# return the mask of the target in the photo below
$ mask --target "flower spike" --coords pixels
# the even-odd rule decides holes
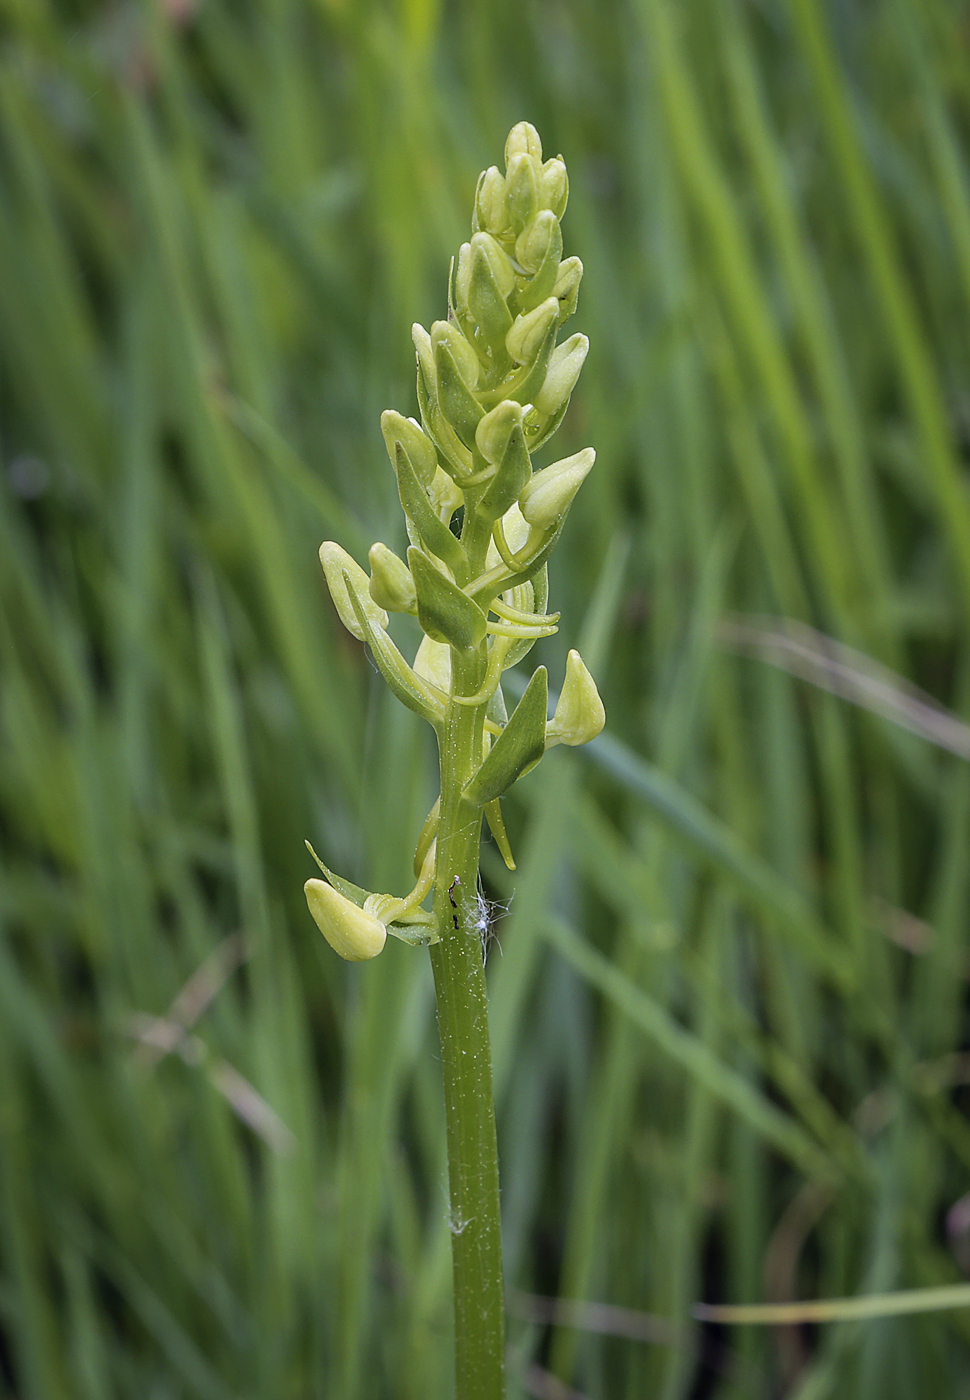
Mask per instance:
[[[396,552],[379,541],[369,552],[370,577],[337,543],[325,543],[320,557],[338,614],[349,631],[366,644],[396,697],[433,724],[442,750],[470,726],[460,790],[467,810],[486,815],[507,864],[512,863],[498,798],[555,744],[582,744],[600,732],[606,719],[596,686],[577,652],[571,650],[555,715],[547,719],[545,670],[536,672],[510,718],[502,694],[502,673],[519,662],[538,639],[555,633],[561,616],[548,608],[547,562],[596,453],[587,447],[535,472],[532,456],[561,423],[588,350],[587,338],[577,333],[557,343],[562,324],[575,310],[584,267],[576,255],[563,256],[562,220],[569,189],[566,166],[558,155],[544,160],[540,138],[529,122],[519,122],[507,136],[504,172],[493,165],[478,179],[470,237],[459,249],[448,278],[447,318],[411,328],[416,354],[418,418],[387,409],[380,422],[404,512],[409,548]],[[307,887],[313,915],[338,951],[377,949],[379,929],[399,918],[423,940],[431,915],[408,900],[359,892],[325,870],[327,892]],[[443,791],[418,841],[416,871],[441,900],[441,879],[450,886],[455,872],[434,872],[428,860],[441,861],[454,811]],[[390,636],[391,618],[402,613],[416,617],[424,635],[410,666]],[[453,890],[444,910],[453,933],[457,907]]]

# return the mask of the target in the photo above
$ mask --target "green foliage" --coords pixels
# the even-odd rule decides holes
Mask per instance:
[[[326,535],[360,562],[376,537],[404,563],[399,500],[417,483],[441,516],[454,483],[409,455],[410,473],[381,471],[380,410],[414,403],[409,323],[442,314],[442,273],[476,202],[479,228],[451,282],[482,329],[482,354],[507,353],[507,265],[541,190],[516,174],[516,229],[501,224],[495,177],[470,183],[512,123],[527,116],[570,161],[568,236],[586,268],[577,322],[596,348],[559,431],[564,455],[596,442],[598,458],[549,568],[571,635],[534,644],[555,678],[584,615],[581,652],[605,693],[610,731],[584,752],[553,752],[506,802],[517,873],[486,851],[487,895],[506,902],[488,972],[503,1184],[512,1394],[551,1393],[535,1358],[588,1397],[878,1399],[967,1395],[967,1311],[827,1325],[812,1333],[694,1330],[691,1303],[830,1298],[955,1283],[967,1266],[963,1200],[970,1154],[964,1106],[970,778],[964,758],[915,734],[870,709],[875,682],[786,624],[810,624],[967,717],[970,520],[966,492],[970,203],[965,156],[970,110],[965,24],[950,0],[838,5],[817,0],[633,0],[608,6],[185,2],[131,7],[6,6],[0,70],[0,597],[0,1257],[0,1387],[24,1399],[448,1396],[449,1223],[443,1210],[443,1128],[427,959],[395,941],[363,970],[333,959],[305,911],[303,837],[359,884],[404,890],[435,781],[425,728],[387,692],[328,604],[315,552]],[[525,242],[539,356],[547,302],[572,311],[579,276],[540,224]],[[522,478],[516,424],[486,403],[459,446]],[[558,395],[526,397],[550,432],[582,343],[556,360]],[[644,1316],[564,1311],[556,1328],[534,1295],[617,1305]],[[441,335],[429,363],[461,407],[462,364]],[[546,614],[542,569],[512,605]],[[400,654],[413,658],[418,624],[400,614]],[[411,700],[429,705],[430,645]]]

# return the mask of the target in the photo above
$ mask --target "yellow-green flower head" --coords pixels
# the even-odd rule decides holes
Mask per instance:
[[[364,961],[373,958],[382,951],[387,937],[385,925],[371,914],[360,908],[323,880],[313,878],[306,881],[304,888],[309,910],[318,927],[330,945],[339,956],[349,961]]]

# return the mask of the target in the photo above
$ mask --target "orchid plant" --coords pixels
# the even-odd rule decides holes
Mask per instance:
[[[379,542],[369,552],[370,575],[337,543],[325,541],[319,553],[334,605],[344,626],[369,649],[391,691],[436,730],[440,762],[440,792],[416,843],[413,890],[401,897],[361,889],[329,870],[311,850],[324,876],[304,885],[310,912],[333,949],[346,960],[364,961],[382,952],[388,934],[430,950],[437,1000],[446,1111],[454,1264],[457,1400],[497,1400],[504,1395],[504,1310],[497,1161],[478,885],[482,815],[509,869],[515,869],[500,805],[503,794],[556,744],[581,745],[600,733],[606,718],[596,686],[577,651],[569,652],[562,689],[550,720],[546,668],[537,668],[510,716],[503,695],[502,674],[524,658],[537,639],[555,634],[561,614],[548,611],[548,560],[595,455],[590,447],[535,472],[531,455],[544,446],[561,423],[588,350],[587,337],[575,333],[559,343],[560,329],[575,310],[583,268],[578,256],[564,258],[560,222],[567,203],[568,175],[561,157],[543,160],[539,135],[522,121],[508,134],[504,175],[494,166],[481,174],[476,192],[472,235],[451,265],[447,319],[414,328],[420,422],[389,409],[382,416],[382,432],[396,480],[410,543],[405,560]],[[387,630],[392,612],[415,615],[424,634],[411,665]]]

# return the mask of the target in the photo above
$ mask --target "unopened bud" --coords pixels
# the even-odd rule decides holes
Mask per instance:
[[[594,464],[596,454],[592,448],[587,448],[576,454],[553,464],[533,476],[522,491],[518,503],[523,517],[532,526],[546,530],[556,525],[569,508],[582,483]]]
[[[537,357],[545,342],[551,328],[558,324],[559,304],[555,298],[548,298],[531,312],[516,318],[506,337],[506,347],[513,360],[520,365],[530,364]]]
[[[605,710],[594,681],[577,650],[569,650],[564,682],[552,721],[547,725],[546,736],[547,746],[558,743],[580,745],[590,741],[601,732],[605,724]]]
[[[396,466],[396,448],[399,443],[407,454],[418,480],[424,485],[429,484],[437,469],[437,453],[433,443],[414,419],[405,417],[393,410],[386,410],[381,417],[381,429],[392,466]]]
[[[389,612],[412,613],[416,610],[416,596],[413,580],[406,564],[383,543],[377,542],[369,550],[369,559],[371,570],[369,589],[371,597],[376,604]]]
[[[507,253],[497,239],[487,232],[477,232],[471,239],[471,250],[480,249],[487,258],[499,290],[503,297],[508,297],[514,289],[516,284],[515,268]]]
[[[561,323],[575,312],[578,297],[578,293],[583,274],[583,264],[578,257],[574,256],[560,262],[553,293],[560,305],[559,317]]]
[[[420,377],[423,381],[426,394],[433,400],[437,398],[437,390],[433,351],[430,337],[426,329],[419,323],[414,323],[412,327],[412,339],[415,347]]]
[[[552,211],[545,209],[538,212],[536,216],[518,237],[515,247],[516,259],[527,272],[536,272],[547,257],[553,257],[558,265],[562,250],[562,237],[557,217]]]
[[[432,324],[430,338],[433,352],[437,352],[441,346],[446,346],[450,353],[460,377],[470,391],[476,387],[480,370],[480,364],[477,354],[456,325],[448,321],[436,321]]]
[[[340,545],[331,541],[326,541],[320,546],[319,555],[333,603],[342,623],[349,632],[361,642],[366,639],[350,596],[351,589],[363,613],[379,628],[386,629],[388,622],[388,614],[375,603],[370,594],[368,575]]]
[[[308,879],[304,887],[309,910],[320,931],[337,954],[348,961],[362,961],[371,959],[381,952],[386,941],[386,928],[378,919],[353,903],[327,883],[319,879]]]
[[[481,175],[476,193],[475,212],[477,228],[497,237],[507,230],[509,222],[506,200],[506,181],[496,166],[492,166]]]
[[[539,183],[539,199],[541,207],[552,211],[560,220],[565,210],[568,198],[568,177],[566,167],[561,158],[557,157],[547,161],[542,165]]]
[[[538,209],[538,169],[536,161],[525,152],[513,155],[509,163],[506,180],[507,194],[507,203],[512,230],[517,234],[525,228],[535,215]]]
[[[545,378],[541,388],[534,398],[534,405],[539,414],[554,416],[568,400],[577,381],[588,351],[589,343],[587,337],[576,333],[553,351]]]
[[[507,448],[510,435],[514,427],[522,427],[524,410],[522,405],[514,401],[507,400],[500,403],[482,418],[476,430],[476,445],[487,462],[496,465],[500,462]]]
[[[505,158],[507,168],[515,155],[525,153],[539,163],[542,159],[542,149],[539,134],[533,125],[525,121],[521,121],[512,127],[507,138],[505,149]]]
[[[454,275],[455,299],[455,307],[461,317],[467,316],[469,311],[468,300],[471,275],[472,252],[471,244],[466,242],[461,244],[458,252]]]
[[[532,473],[530,456],[526,443],[523,422],[525,409],[515,401],[503,401],[482,420],[476,432],[476,443],[484,458],[497,469],[480,500],[478,508],[486,517],[493,520],[503,515],[517,499]]]

